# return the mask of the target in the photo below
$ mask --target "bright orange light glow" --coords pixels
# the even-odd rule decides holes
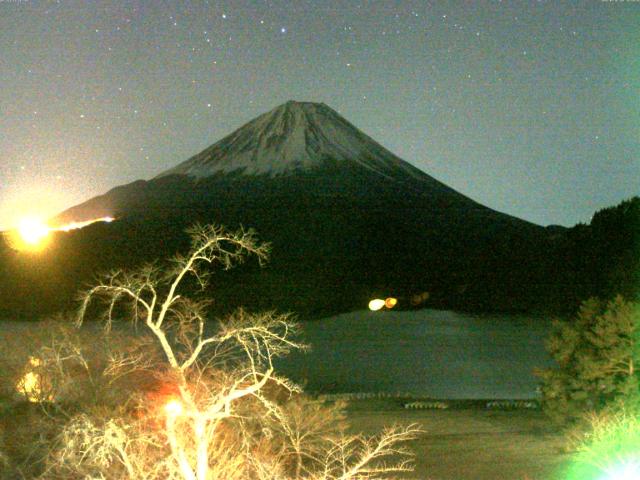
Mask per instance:
[[[390,297],[385,300],[385,306],[387,309],[391,309],[396,306],[396,305],[398,301],[397,299],[393,297]]]
[[[371,311],[377,311],[381,309],[385,306],[385,300],[379,299],[374,299],[369,302],[368,307]]]
[[[16,229],[7,233],[7,237],[12,248],[22,251],[29,251],[36,252],[42,250],[46,245],[51,232],[61,231],[66,232],[73,230],[80,229],[97,222],[111,222],[115,220],[113,217],[108,216],[80,222],[73,222],[56,227],[50,227],[43,221],[36,217],[26,217],[20,220]]]
[[[50,392],[51,384],[42,374],[36,370],[27,370],[15,386],[18,393],[26,398],[30,402],[34,403],[53,400],[53,396],[49,393],[46,392],[48,388]],[[29,359],[29,366],[35,369],[41,366],[42,362],[39,358],[30,356]]]
[[[23,251],[37,252],[41,250],[48,244],[50,229],[44,221],[36,217],[25,217],[20,221],[15,229],[5,233],[10,246],[16,250]]]
[[[183,406],[181,402],[177,399],[173,399],[166,403],[164,408],[167,415],[171,417],[175,417],[181,415],[183,411]]]
[[[42,242],[49,234],[49,228],[41,219],[34,217],[29,217],[21,220],[18,226],[18,233],[24,242],[29,245],[36,246]]]

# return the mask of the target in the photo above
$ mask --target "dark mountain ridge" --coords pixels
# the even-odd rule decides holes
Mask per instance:
[[[297,194],[319,196],[346,196],[372,199],[392,193],[414,198],[427,198],[444,206],[457,205],[463,208],[488,211],[487,207],[480,205],[399,158],[352,125],[330,108],[323,104],[290,101],[252,120],[218,142],[182,163],[158,175],[148,182],[141,180],[114,189],[103,195],[65,211],[56,218],[56,222],[82,221],[96,216],[99,212],[118,215],[139,207],[147,208],[143,200],[172,203],[177,196],[185,202],[197,192],[200,198],[218,195],[217,187],[225,194],[233,194],[232,189],[237,188],[244,195],[261,195]],[[503,214],[494,212],[496,217],[507,217]],[[512,216],[513,222],[524,222]]]
[[[374,296],[397,295],[403,308],[415,294],[429,292],[427,306],[479,310],[528,310],[540,307],[540,298],[562,294],[549,274],[558,266],[552,253],[562,236],[561,229],[547,229],[482,206],[393,155],[324,104],[288,102],[241,127],[201,153],[147,181],[141,180],[119,187],[61,213],[54,221],[61,224],[112,215],[117,221],[57,235],[47,255],[27,261],[21,253],[4,252],[5,278],[17,279],[5,304],[10,311],[39,312],[68,307],[74,291],[98,272],[116,267],[131,267],[156,258],[164,258],[189,246],[183,229],[196,222],[252,227],[273,246],[270,265],[262,271],[250,264],[234,272],[216,275],[209,293],[223,310],[240,304],[251,308],[276,308],[296,311],[308,317],[361,308]],[[30,303],[17,285],[29,288],[31,298],[43,299]]]

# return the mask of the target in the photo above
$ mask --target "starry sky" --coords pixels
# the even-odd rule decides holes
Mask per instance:
[[[588,222],[595,211],[640,193],[640,1],[486,1],[482,2],[317,0],[142,1],[0,0],[0,227],[9,228],[25,213],[49,216],[118,185],[153,176],[195,154],[258,115],[290,99],[323,102],[406,161],[482,204],[542,225]]]

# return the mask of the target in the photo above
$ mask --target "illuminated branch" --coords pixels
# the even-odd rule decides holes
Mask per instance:
[[[250,314],[240,309],[211,329],[205,329],[208,301],[191,299],[180,290],[187,277],[193,278],[202,289],[207,285],[208,267],[216,264],[227,270],[252,254],[261,262],[267,258],[268,246],[257,242],[253,231],[228,232],[219,227],[197,226],[190,230],[192,242],[190,253],[175,258],[169,268],[163,271],[157,265],[149,265],[131,273],[115,271],[83,295],[76,323],[82,324],[93,300],[103,300],[105,307],[102,314],[106,330],[110,329],[121,306],[130,307],[133,322],[141,320],[159,347],[167,368],[156,367],[171,392],[168,397],[161,397],[162,407],[140,403],[144,411],[160,411],[162,430],[149,430],[146,417],[128,424],[79,422],[67,431],[69,438],[61,452],[77,452],[74,448],[82,446],[80,456],[72,459],[79,465],[87,465],[87,477],[204,480],[215,478],[238,480],[246,478],[290,480],[349,480],[381,478],[391,473],[410,470],[409,452],[396,446],[418,434],[416,427],[387,429],[378,439],[342,435],[335,422],[338,418],[336,408],[313,407],[291,400],[286,407],[270,397],[269,390],[275,390],[290,397],[302,389],[274,372],[274,359],[306,346],[294,340],[298,328],[290,316],[273,313]],[[131,371],[149,370],[152,366],[142,354],[136,352],[129,355],[111,355],[105,372],[115,381]],[[115,462],[122,467],[108,476],[103,475]],[[383,460],[391,455],[401,460],[387,465]],[[79,444],[73,435],[85,438]],[[267,441],[278,435],[271,446]],[[70,464],[63,458],[60,465]]]

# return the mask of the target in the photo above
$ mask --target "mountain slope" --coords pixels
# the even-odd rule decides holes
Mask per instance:
[[[138,181],[119,187],[64,212],[55,219],[57,223],[86,220],[101,215],[125,215],[137,208],[150,208],[165,201],[173,205],[219,196],[214,190],[221,189],[225,195],[278,195],[299,194],[315,196],[334,196],[367,197],[372,201],[398,195],[404,196],[409,201],[417,199],[422,205],[427,199],[435,210],[455,206],[506,219],[506,215],[498,213],[480,205],[399,158],[352,125],[335,111],[323,104],[290,101],[252,120],[221,140],[189,159],[147,181]],[[517,223],[526,223],[512,217],[507,217]]]
[[[200,178],[220,173],[240,172],[250,175],[265,174],[271,176],[291,174],[296,171],[321,167],[325,161],[353,163],[391,179],[408,176],[427,182],[435,180],[397,157],[351,124],[333,110],[324,104],[290,101],[256,118],[205,150],[188,160],[165,172],[161,173],[158,177],[174,174],[182,174]]]
[[[263,239],[273,244],[272,261],[262,272],[248,266],[213,284],[210,294],[220,300],[219,305],[286,309],[312,315],[360,308],[374,295],[393,295],[408,299],[414,293],[429,292],[429,305],[473,309],[524,309],[545,281],[549,235],[544,228],[489,209],[459,193],[395,156],[324,104],[288,102],[250,122],[197,155],[148,181],[138,181],[119,187],[63,212],[54,221],[64,223],[109,215],[117,218],[115,222],[60,236],[57,246],[60,259],[54,268],[70,296],[75,288],[100,270],[133,265],[170,255],[188,246],[183,230],[195,222],[254,227]]]

